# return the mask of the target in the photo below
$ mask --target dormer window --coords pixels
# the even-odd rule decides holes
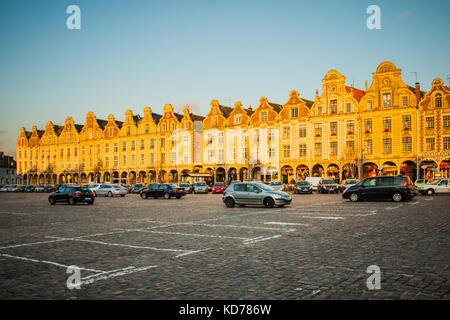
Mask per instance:
[[[318,116],[322,115],[322,106],[318,106],[317,111],[317,115],[320,115]]]
[[[131,129],[128,125],[127,130],[127,134],[129,137],[131,133]]]
[[[367,101],[367,110],[370,111],[372,110],[373,103],[372,100],[368,100],[370,101]]]
[[[331,100],[330,103],[330,112],[333,114],[337,113],[337,100]]]
[[[113,137],[113,128],[109,128],[109,137]]]
[[[383,93],[383,107],[386,108],[390,108],[391,106],[391,94],[389,93]]]
[[[89,139],[92,139],[93,138],[93,134],[92,129],[89,129]]]
[[[438,92],[435,96],[435,107],[437,108],[441,108],[442,106],[442,95],[439,93]]]
[[[162,132],[165,132],[166,131],[166,127],[165,124],[162,124]]]
[[[266,122],[267,120],[267,113],[265,110],[264,112],[261,112],[260,116],[261,118],[261,122]]]
[[[213,117],[212,120],[212,128],[217,128],[218,126],[218,121],[217,117]]]
[[[241,116],[239,115],[237,116],[235,116],[235,124],[240,124],[241,122]]]
[[[403,96],[402,99],[402,106],[404,107],[408,106],[408,98],[407,96]]]
[[[291,118],[298,118],[298,108],[291,108]]]

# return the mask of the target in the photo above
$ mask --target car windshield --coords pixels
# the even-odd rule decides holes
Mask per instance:
[[[282,185],[283,184],[279,181],[275,181],[270,183],[272,184],[270,185],[276,185],[274,186],[278,185]]]
[[[323,182],[321,183],[326,184],[333,184],[337,183],[333,180],[323,180]]]
[[[346,179],[345,184],[356,184],[357,182],[357,180],[347,180]]]
[[[206,183],[197,183],[197,186],[206,186]]]
[[[180,187],[189,187],[189,184],[180,184]]]
[[[305,181],[300,181],[296,184],[299,186],[308,186],[311,184],[309,182]]]
[[[118,188],[123,189],[123,187],[118,185],[112,185],[113,188]]]
[[[169,186],[175,189],[179,188],[177,186],[173,184],[169,184]]]
[[[264,190],[265,191],[274,191],[274,190],[271,186],[260,183],[254,183],[254,185]]]
[[[214,184],[214,187],[219,187],[223,186],[223,183],[218,183]]]

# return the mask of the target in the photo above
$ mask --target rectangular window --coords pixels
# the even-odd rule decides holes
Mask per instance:
[[[354,134],[355,132],[355,124],[354,120],[348,120],[347,123],[347,133],[350,134]]]
[[[337,113],[337,100],[331,100],[330,103],[330,112],[334,114]]]
[[[299,137],[302,138],[306,138],[306,132],[307,134],[306,127],[307,126],[300,126],[299,129]]]
[[[145,141],[142,139],[141,138],[140,145],[140,149],[143,150],[145,149]]]
[[[154,164],[154,153],[151,153],[150,156],[150,162],[153,166]]]
[[[372,119],[364,119],[364,133],[372,133]]]
[[[443,149],[446,150],[450,150],[450,137],[446,136],[448,137],[443,137]]]
[[[131,141],[131,150],[134,151],[135,149],[135,141],[133,141],[135,140]]]
[[[165,164],[165,153],[161,153],[161,164]]]
[[[117,153],[118,151],[118,143],[114,143],[114,152]]]
[[[353,155],[355,152],[355,142],[352,140],[350,140],[346,142],[347,154]]]
[[[209,133],[207,135],[207,144],[212,144],[212,135],[213,134]]]
[[[237,116],[235,116],[235,124],[240,124],[241,122],[241,116],[239,115]]]
[[[315,155],[317,156],[321,156],[322,154],[322,143],[315,143]]]
[[[318,116],[322,115],[322,106],[318,106],[317,111],[317,115],[320,115]]]
[[[307,145],[305,144],[300,144],[299,147],[299,157],[306,157],[307,151]]]
[[[141,165],[144,165],[145,161],[145,159],[144,154],[142,154],[140,155],[141,161]]]
[[[370,101],[367,101],[367,110],[370,111],[371,111],[373,107],[373,103],[372,100],[368,100]]]
[[[247,140],[246,137],[246,132],[243,132],[241,135],[241,144],[245,144]]]
[[[134,166],[135,164],[135,156],[133,153],[132,158],[131,164]]]
[[[269,152],[269,157],[270,159],[274,159],[275,157],[275,149],[274,147],[270,147]]]
[[[189,162],[189,156],[187,152],[184,152],[183,155],[183,164],[188,164]]]
[[[109,144],[105,144],[105,153],[109,153]]]
[[[247,149],[245,147],[241,147],[241,156],[245,163],[245,159],[247,159]]]
[[[392,153],[392,139],[390,138],[384,138],[383,141],[383,153],[388,154]]]
[[[286,126],[284,127],[283,128],[283,139],[289,139],[290,137],[290,127]]]
[[[346,106],[346,111],[347,113],[351,113],[352,112],[351,108],[351,104],[349,103],[347,103]]]
[[[265,111],[263,112],[261,112],[260,115],[261,119],[259,120],[262,122],[266,122],[267,120],[267,112]]]
[[[78,148],[74,148],[74,156],[77,157],[78,155]]]
[[[118,157],[116,156],[114,156],[114,167],[117,168],[118,166]]]
[[[160,138],[160,144],[161,148],[165,148],[165,138]]]
[[[122,151],[126,151],[126,142],[123,142],[122,145]]]
[[[338,153],[338,143],[335,141],[330,143],[330,155],[337,155]]]
[[[113,128],[109,128],[109,137],[113,137]]]
[[[126,166],[126,157],[124,154],[122,164],[124,166]]]
[[[383,107],[386,108],[390,108],[391,106],[391,94],[389,93],[383,93]]]
[[[219,149],[218,152],[218,160],[221,162],[223,162],[224,158],[224,151],[223,149]]]
[[[176,153],[177,152],[173,151],[171,153],[171,159],[172,163],[176,163],[176,157],[177,159],[176,154]]]
[[[291,108],[291,118],[298,118],[298,108]]]
[[[411,122],[411,115],[403,115],[402,118],[402,122],[403,130],[410,130],[412,125]]]
[[[383,131],[388,132],[386,131],[391,131],[391,118],[389,117],[384,117],[383,120]]]
[[[330,131],[331,135],[337,135],[338,127],[338,122],[330,122]]]
[[[402,137],[402,151],[405,152],[412,152],[412,137]]]
[[[268,135],[269,142],[274,141],[275,141],[275,129],[269,129],[269,137]]]
[[[216,117],[212,117],[212,128],[217,128],[218,126],[218,118]]]
[[[154,149],[155,141],[154,143],[154,139],[153,137],[150,141],[150,149]]]
[[[408,106],[408,98],[407,96],[403,96],[402,99],[402,106],[404,106],[404,107]]]
[[[131,132],[131,128],[129,125],[127,128],[127,135],[130,136]]]
[[[149,124],[146,124],[145,127],[145,133],[148,134],[149,132]]]
[[[290,158],[290,146],[288,145],[284,145],[283,148],[284,158]]]
[[[211,162],[212,160],[212,150],[208,150],[207,153],[208,162]]]
[[[443,127],[446,128],[450,128],[450,115],[447,115],[443,116]]]
[[[322,132],[322,123],[315,123],[315,136],[321,136]]]
[[[426,149],[429,151],[434,151],[435,149],[435,138],[426,138]]]
[[[236,154],[235,147],[233,147],[231,148],[230,159],[234,161],[235,160]]]
[[[218,137],[218,142],[219,144],[223,144],[224,142],[223,140],[224,136],[223,132],[219,132]],[[210,141],[209,139],[211,138],[211,142],[208,142],[209,144],[212,143],[212,137],[209,137],[208,140],[209,141]]]
[[[433,129],[435,128],[435,124],[434,117],[426,117],[426,125],[427,129]]]
[[[100,144],[97,144],[97,154],[100,154],[101,153],[101,149]]]
[[[365,140],[364,143],[364,150],[363,150],[366,155],[370,155],[373,154],[373,147],[372,140]]]

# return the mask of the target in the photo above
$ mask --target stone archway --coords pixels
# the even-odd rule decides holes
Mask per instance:
[[[283,184],[290,184],[292,178],[294,174],[293,168],[289,165],[286,165],[281,168],[281,180]]]
[[[378,165],[374,163],[370,162],[363,164],[363,178],[369,177],[373,177],[378,175]]]
[[[412,161],[404,161],[400,166],[400,174],[408,176],[414,182],[416,179],[417,181],[417,168],[416,164]]]
[[[312,176],[315,177],[323,177],[324,173],[324,169],[322,165],[318,164],[317,164],[313,166],[312,171]]]
[[[256,167],[252,169],[252,180],[258,181],[262,181],[263,179],[262,169],[260,167]]]
[[[346,163],[342,168],[342,180],[344,180],[352,178],[356,178],[358,175],[358,168],[356,164],[352,163]]]
[[[120,184],[127,184],[127,181],[128,175],[127,171],[123,171],[120,176]]]
[[[435,173],[437,172],[438,168],[438,166],[436,162],[431,160],[424,160],[426,161],[422,161],[420,165],[420,178],[423,179],[431,179],[435,177]]]
[[[270,167],[268,167],[265,172],[265,181],[272,182],[270,181],[275,181],[279,179],[278,170],[276,167],[272,166]]]
[[[296,175],[297,179],[301,180],[305,180],[309,175],[309,168],[305,165],[298,165],[296,169]]]
[[[335,164],[329,164],[326,171],[327,178],[329,178],[334,180],[337,182],[339,182],[340,178],[340,171],[339,166],[338,166]]]
[[[398,169],[397,165],[394,162],[390,161],[386,161],[388,162],[384,162],[382,166],[382,170],[381,170],[383,175],[392,176],[398,175]],[[380,168],[379,169],[380,171]]]
[[[441,175],[441,177],[447,178],[450,178],[450,159],[442,160],[439,166],[439,170]]]
[[[215,182],[225,182],[226,171],[225,170],[223,167],[220,167],[216,169],[215,176]]]
[[[244,181],[248,180],[248,168],[244,167],[242,167],[239,171],[239,179],[240,181]]]
[[[237,172],[236,168],[233,167],[229,169],[228,172],[227,176],[228,180],[228,184],[229,184],[233,181],[237,180]]]

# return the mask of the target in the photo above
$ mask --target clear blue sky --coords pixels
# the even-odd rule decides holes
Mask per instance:
[[[245,105],[257,106],[261,95],[276,103],[285,103],[292,88],[298,90],[303,97],[313,99],[316,88],[321,89],[321,80],[328,70],[337,69],[347,77],[347,83],[363,89],[380,62],[390,60],[403,70],[403,80],[412,86],[415,81],[413,71],[417,72],[423,89],[428,90],[433,79],[439,77],[445,80],[450,73],[450,42],[448,32],[450,1],[377,0],[314,1],[216,0],[194,1],[82,0],[1,0],[0,6],[0,149],[15,154],[15,144],[21,125],[30,130],[33,124],[42,129],[48,120],[61,125],[68,114],[82,125],[87,111],[94,111],[98,118],[105,119],[110,112],[122,121],[126,108],[141,114],[144,106],[151,106],[155,112],[161,113],[164,104],[171,103],[175,108],[188,102],[198,106],[197,113],[206,114],[212,99],[218,99],[223,104],[239,100]],[[366,8],[373,3],[381,7],[382,30],[368,30],[366,26]],[[73,3],[81,7],[81,30],[67,30],[66,25],[66,8]]]

